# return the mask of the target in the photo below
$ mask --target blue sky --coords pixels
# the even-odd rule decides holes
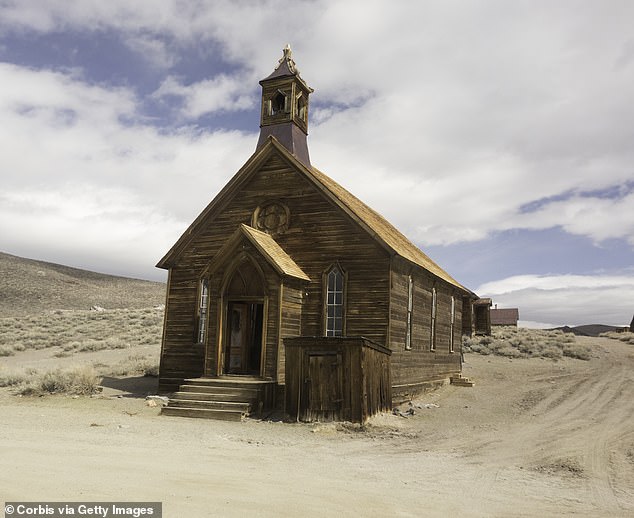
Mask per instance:
[[[259,130],[259,80],[271,72],[289,41],[303,77],[312,88],[309,143],[312,163],[384,215],[459,281],[503,307],[519,307],[521,320],[529,324],[628,324],[634,312],[634,27],[634,6],[631,2],[381,1],[242,2],[90,0],[0,0],[0,177],[0,251],[116,274],[163,280],[166,274],[153,266],[254,150]]]

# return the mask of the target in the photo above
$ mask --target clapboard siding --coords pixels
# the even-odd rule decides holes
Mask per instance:
[[[163,385],[176,379],[201,375],[213,376],[222,371],[218,364],[227,300],[223,301],[222,286],[232,258],[216,256],[241,224],[251,225],[254,211],[273,200],[288,207],[290,218],[288,230],[274,237],[275,241],[311,280],[304,281],[281,275],[253,245],[246,241],[241,245],[240,253],[248,254],[262,269],[266,286],[263,376],[284,385],[286,356],[284,338],[324,336],[324,277],[330,267],[337,265],[345,272],[345,335],[362,336],[391,350],[391,383],[402,392],[426,382],[441,379],[460,372],[460,361],[463,297],[470,297],[464,290],[420,266],[387,251],[374,237],[277,151],[273,151],[255,171],[234,182],[218,203],[212,204],[172,264],[168,289],[166,323],[161,364],[161,381]],[[208,331],[205,344],[195,344],[196,312],[199,282],[203,274],[210,280]],[[408,278],[411,274],[414,283],[411,350],[405,350],[407,328]],[[435,333],[435,350],[431,350],[431,304],[433,287],[437,292],[437,313]],[[451,296],[455,297],[455,319],[453,327],[454,351],[450,352]]]
[[[391,288],[391,305],[390,348],[392,352],[392,383],[395,388],[402,385],[420,385],[427,382],[446,378],[460,372],[462,294],[452,286],[419,267],[397,257],[392,263]],[[408,286],[410,274],[413,282],[412,338],[410,351],[405,349],[407,328]],[[437,293],[437,307],[435,336],[435,350],[431,349],[432,305],[432,291],[434,287]],[[451,307],[451,296],[455,296],[455,318],[453,328],[454,351],[450,353]]]
[[[216,269],[210,283],[209,323],[206,346],[194,343],[198,286],[202,274],[227,240],[241,224],[251,225],[253,213],[257,207],[271,201],[277,201],[286,205],[290,212],[290,227],[285,233],[275,237],[276,241],[312,280],[304,287],[286,285],[282,291],[283,301],[280,314],[280,286],[282,281],[263,259],[258,262],[267,272],[267,299],[265,376],[284,382],[284,350],[280,346],[282,337],[323,335],[323,277],[329,267],[338,263],[347,274],[346,297],[346,330],[349,335],[362,335],[380,344],[387,344],[389,293],[389,255],[380,245],[277,154],[273,153],[248,182],[238,186],[230,199],[209,216],[208,222],[181,253],[178,262],[171,270],[172,281],[168,289],[168,313],[161,375],[169,373],[172,377],[181,372],[194,372],[192,363],[200,357],[206,375],[214,375],[218,370],[217,359],[222,330],[216,328],[223,309],[219,304],[223,269]],[[180,357],[191,369],[179,368]],[[207,352],[206,363],[202,358],[206,347]],[[258,251],[249,250],[254,256]]]

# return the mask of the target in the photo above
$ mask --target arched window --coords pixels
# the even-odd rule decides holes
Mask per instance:
[[[198,317],[197,343],[205,343],[207,330],[208,309],[209,293],[209,283],[208,279],[203,279],[200,281],[199,292]]]
[[[451,304],[450,327],[450,335],[449,352],[454,353],[454,339],[455,317],[455,298],[453,295],[451,298]]]
[[[297,97],[297,115],[299,119],[305,122],[307,122],[307,106],[306,101],[303,95],[300,93]]]
[[[408,278],[408,296],[407,307],[406,330],[406,334],[405,349],[409,351],[412,347],[413,311],[413,290],[414,286],[411,274]]]
[[[343,336],[344,328],[344,275],[342,271],[338,266],[334,266],[326,275],[325,283],[326,287],[325,314],[325,332],[326,336]]]
[[[269,115],[276,115],[280,113],[288,112],[288,103],[286,94],[282,91],[278,90],[273,96],[270,101],[269,106]]]

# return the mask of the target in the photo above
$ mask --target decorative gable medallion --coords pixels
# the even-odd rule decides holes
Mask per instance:
[[[278,235],[284,233],[289,228],[290,218],[290,212],[287,206],[279,202],[271,202],[260,206],[254,211],[252,221],[252,226],[257,229],[272,235]]]

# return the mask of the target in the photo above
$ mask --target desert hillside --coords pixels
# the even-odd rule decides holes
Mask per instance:
[[[108,309],[129,308],[145,308],[163,304],[165,297],[165,284],[97,273],[46,262],[22,258],[0,252],[0,317],[32,315],[52,310],[87,310],[94,306],[100,306]]]

